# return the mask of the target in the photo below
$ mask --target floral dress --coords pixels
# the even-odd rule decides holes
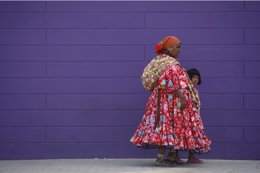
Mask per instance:
[[[149,148],[160,146],[170,147],[179,150],[193,150],[200,153],[209,151],[209,147],[211,142],[204,133],[202,121],[200,117],[199,106],[195,103],[189,88],[190,81],[186,74],[185,70],[178,64],[171,64],[164,70],[160,78],[155,85],[155,87],[148,99],[142,120],[130,141],[135,145],[140,147]],[[187,104],[187,108],[182,111],[179,108],[180,101],[175,92],[180,88],[186,99]]]

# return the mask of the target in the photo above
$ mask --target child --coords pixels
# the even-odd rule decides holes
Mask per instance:
[[[199,99],[199,94],[197,89],[195,87],[196,85],[200,85],[201,83],[201,77],[200,73],[197,69],[193,68],[187,71],[187,73],[194,87],[193,88],[194,93]],[[198,106],[194,105],[193,111],[195,116],[194,117],[196,125],[197,123],[197,128],[198,128],[201,134],[205,135],[203,131],[204,128],[202,122],[200,115],[200,105]],[[203,163],[203,161],[195,157],[195,153],[197,153],[193,150],[189,150],[188,163]],[[211,143],[209,139],[207,139],[208,143]]]
[[[193,68],[191,69],[190,69],[187,71],[188,75],[192,82],[194,86],[202,84],[201,83],[201,77],[200,73],[197,69]]]

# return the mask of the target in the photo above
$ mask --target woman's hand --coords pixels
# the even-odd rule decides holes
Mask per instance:
[[[180,98],[180,110],[182,111],[187,107],[187,103],[185,98],[183,94],[182,95],[182,90],[180,89],[176,91],[177,96]]]
[[[187,103],[185,97],[181,97],[180,100],[181,106],[180,107],[181,112],[182,111],[187,107]]]

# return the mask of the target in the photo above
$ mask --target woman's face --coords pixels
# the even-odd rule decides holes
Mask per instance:
[[[191,80],[193,84],[193,85],[197,85],[199,81],[199,76],[197,75],[193,75]]]
[[[169,47],[168,49],[170,56],[175,57],[173,58],[177,58],[180,53],[180,49],[181,49],[180,45],[178,46]]]

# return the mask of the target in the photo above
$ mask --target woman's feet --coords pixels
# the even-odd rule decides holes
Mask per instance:
[[[170,151],[167,157],[167,161],[172,163],[179,164],[185,164],[185,161],[181,160],[178,154],[178,151],[177,151],[171,150],[173,151]]]
[[[169,162],[166,160],[162,158],[158,158],[157,156],[155,163],[155,166],[167,167],[171,167],[175,165],[173,164],[170,162]]]
[[[181,165],[186,163],[186,162],[182,160],[178,157],[173,157],[175,158],[167,158],[167,161],[173,163],[180,164]]]
[[[187,163],[195,164],[199,164],[203,163],[203,161],[195,157],[196,153],[194,150],[190,150],[189,153],[189,155]]]
[[[201,160],[193,156],[194,157],[189,157],[187,163],[194,164],[199,164],[203,163],[203,160]]]

